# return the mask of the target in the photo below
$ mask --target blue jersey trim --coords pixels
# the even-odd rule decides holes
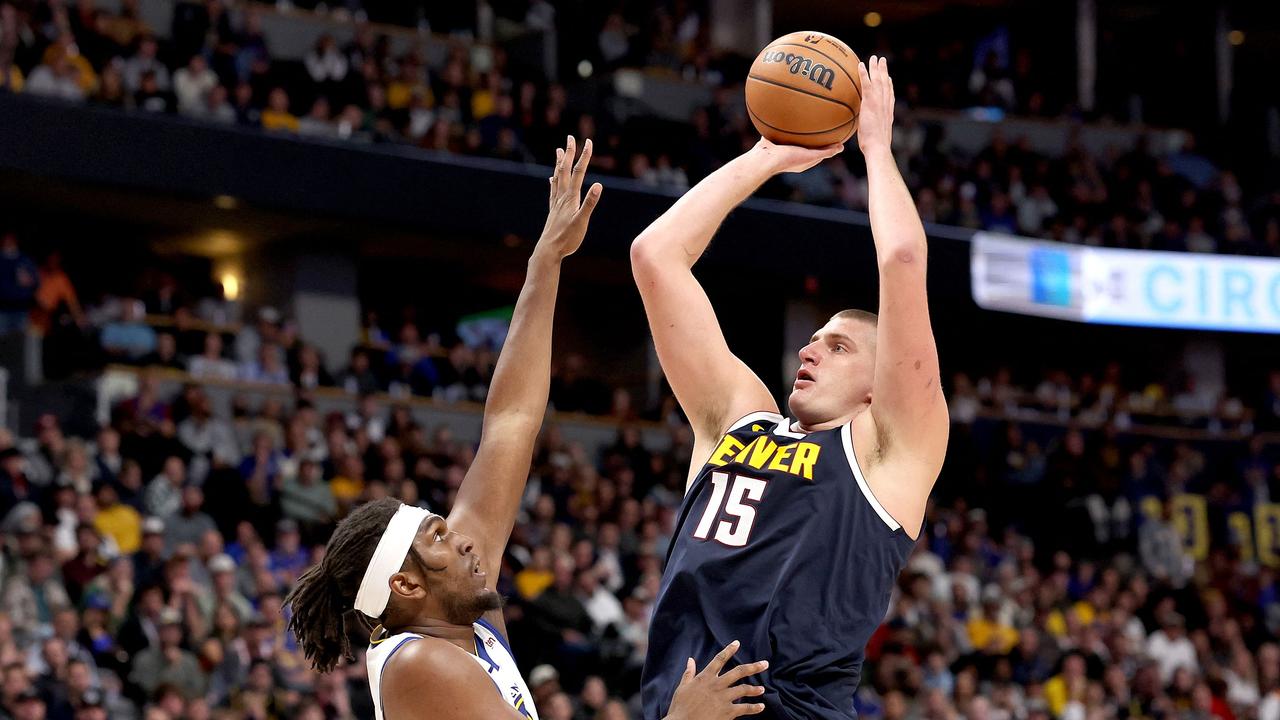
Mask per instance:
[[[515,656],[509,643],[501,631],[491,623],[481,618],[475,622],[493,633],[498,640],[507,651],[514,661]]]
[[[385,675],[387,665],[398,650],[411,641],[423,639],[419,636],[403,638],[387,655],[383,662],[382,669],[379,679],[379,696],[378,700],[380,705],[382,704],[382,696],[383,686],[382,679]]]

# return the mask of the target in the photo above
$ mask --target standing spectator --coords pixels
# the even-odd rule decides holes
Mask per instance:
[[[6,231],[0,239],[0,336],[26,330],[29,313],[35,303],[39,280],[38,268],[33,261],[20,251],[16,235],[11,231]]]
[[[1140,554],[1144,567],[1151,577],[1174,588],[1182,588],[1189,576],[1189,563],[1184,551],[1181,539],[1172,523],[1172,507],[1169,500],[1164,500],[1161,518],[1149,517],[1143,522],[1139,532],[1139,544]]]
[[[83,327],[86,323],[74,286],[62,266],[62,257],[60,251],[54,250],[47,255],[38,272],[39,283],[35,293],[35,306],[32,312],[32,326],[42,337],[49,334],[55,321],[65,312],[78,325]]]

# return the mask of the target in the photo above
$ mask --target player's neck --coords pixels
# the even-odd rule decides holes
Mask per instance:
[[[870,403],[862,403],[853,411],[829,420],[816,420],[811,424],[797,418],[789,429],[807,433],[822,431],[840,427],[851,422],[858,416],[870,408]]]
[[[451,643],[470,653],[475,654],[475,632],[472,624],[458,625],[434,618],[418,617],[409,622],[396,626],[394,630],[388,629],[388,634],[407,632],[416,633],[424,636],[443,640]]]

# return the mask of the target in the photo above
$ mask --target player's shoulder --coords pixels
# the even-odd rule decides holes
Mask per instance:
[[[467,671],[480,670],[474,662],[466,662],[468,653],[455,645],[442,639],[427,637],[413,637],[405,640],[388,659],[383,671],[383,686],[404,684],[432,687],[449,684],[458,679],[464,679],[472,673]]]
[[[386,717],[411,717],[420,712],[423,698],[431,698],[432,705],[440,710],[439,716],[461,718],[495,717],[501,708],[500,697],[493,693],[493,686],[485,671],[458,646],[438,638],[417,638],[407,642],[390,657],[383,672],[380,690]]]

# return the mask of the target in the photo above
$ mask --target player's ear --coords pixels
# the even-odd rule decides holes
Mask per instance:
[[[416,599],[422,597],[426,594],[426,590],[417,574],[406,571],[402,571],[393,575],[389,580],[391,591],[395,594],[403,597]]]

